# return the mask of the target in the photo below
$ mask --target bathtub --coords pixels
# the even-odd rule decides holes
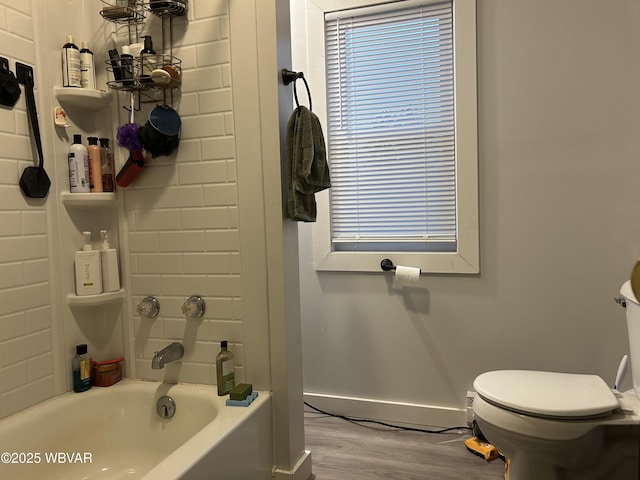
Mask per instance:
[[[68,393],[42,403],[0,421],[0,479],[23,480],[92,480],[149,479],[166,480],[181,479],[252,480],[271,479],[273,465],[271,396],[268,392],[260,392],[256,400],[248,407],[229,407],[224,404],[227,397],[218,397],[216,387],[124,380],[110,387],[95,387],[83,393]],[[174,399],[176,408],[173,418],[163,419],[156,412],[156,400],[165,394]]]

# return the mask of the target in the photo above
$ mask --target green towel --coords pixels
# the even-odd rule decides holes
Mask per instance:
[[[293,113],[288,123],[286,133],[286,150],[288,177],[288,215],[291,220],[312,222],[316,220],[317,211],[314,194],[331,186],[327,160],[325,142],[321,126],[318,117],[304,106],[300,106]]]

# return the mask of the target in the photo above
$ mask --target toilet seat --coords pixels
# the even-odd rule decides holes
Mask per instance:
[[[488,402],[502,408],[526,415],[546,418],[574,420],[600,417],[609,415],[620,406],[618,400],[609,386],[599,376],[523,370],[503,370],[483,373],[476,378],[473,385],[478,395]]]

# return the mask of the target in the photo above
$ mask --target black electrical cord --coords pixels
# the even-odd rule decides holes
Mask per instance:
[[[371,419],[363,419],[351,417],[339,414],[330,413],[312,405],[305,401],[304,404],[305,405],[317,412],[332,417],[337,418],[354,423],[371,423],[401,430],[413,431],[434,434],[439,434],[446,433],[450,431],[463,429],[470,430],[470,427],[466,426],[449,427],[437,430],[433,430],[411,427],[390,424],[385,422]]]

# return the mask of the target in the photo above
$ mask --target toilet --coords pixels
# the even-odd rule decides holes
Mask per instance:
[[[619,290],[626,304],[626,314],[630,345],[630,358],[634,389],[621,394],[596,375],[517,370],[490,371],[479,375],[474,381],[473,386],[476,393],[473,404],[474,416],[482,433],[510,462],[508,480],[583,480],[610,479],[623,480],[640,478],[640,304],[633,294],[629,280]]]

